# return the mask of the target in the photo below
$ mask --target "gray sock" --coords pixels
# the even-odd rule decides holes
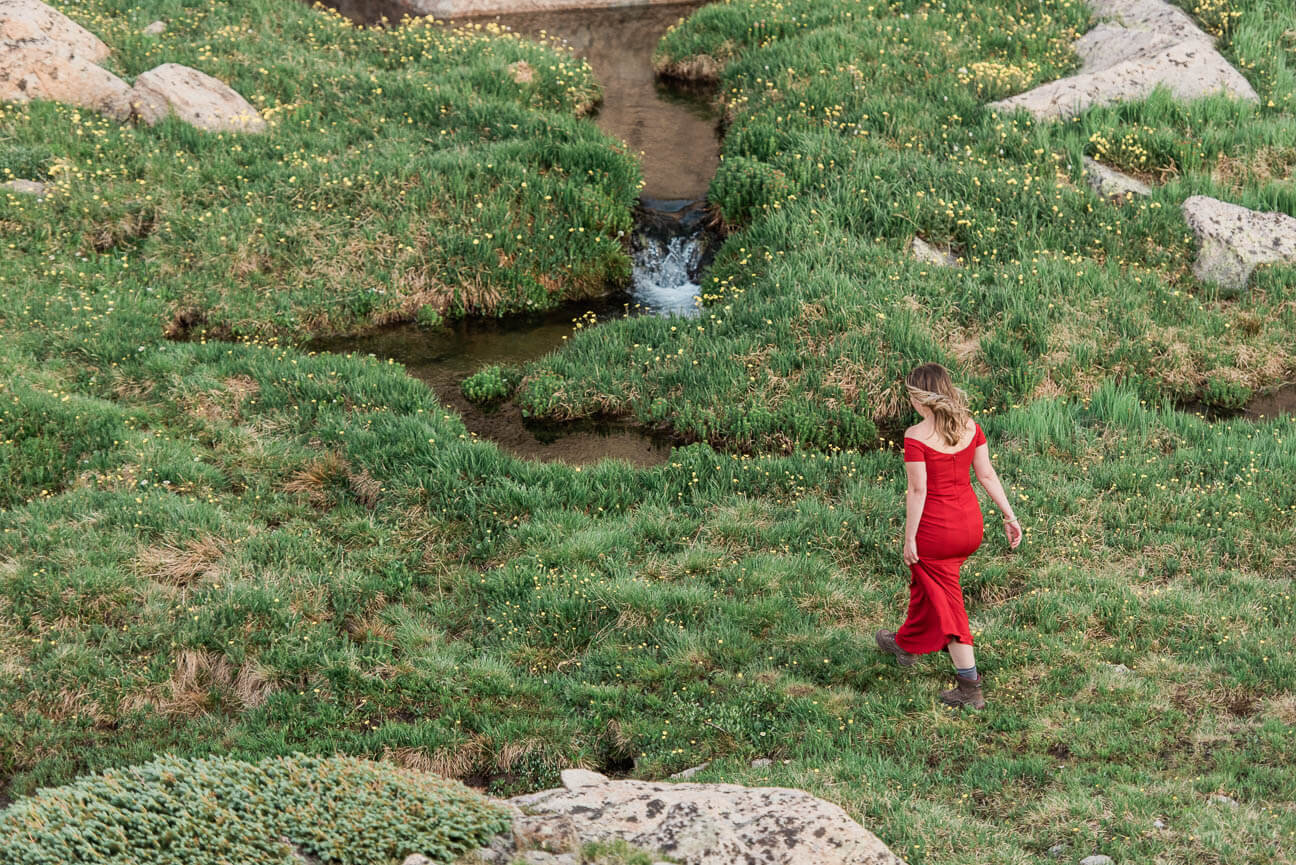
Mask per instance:
[[[977,669],[975,665],[965,669],[956,667],[956,672],[958,677],[972,681],[976,681],[978,677]]]

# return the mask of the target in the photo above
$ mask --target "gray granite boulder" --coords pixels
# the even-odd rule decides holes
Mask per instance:
[[[0,190],[26,195],[43,196],[47,189],[47,185],[43,183],[24,179],[16,179],[0,183]]]
[[[1248,80],[1215,50],[1213,38],[1200,30],[1183,11],[1163,0],[1088,0],[1088,4],[1098,17],[1114,19],[1100,24],[1078,40],[1074,48],[1084,64],[1077,74],[1048,83],[1021,94],[989,104],[992,109],[1008,112],[1023,109],[1044,120],[1071,117],[1093,106],[1144,99],[1158,87],[1164,87],[1178,99],[1189,101],[1220,92],[1237,99],[1259,101]]]
[[[119,78],[78,53],[76,47],[48,36],[38,35],[29,38],[0,40],[0,100],[18,102],[37,100],[57,101],[100,112],[119,120],[125,120],[130,116],[129,86]]]
[[[1152,194],[1152,188],[1138,180],[1114,169],[1103,165],[1088,157],[1084,157],[1083,162],[1085,178],[1091,188],[1102,197],[1109,199],[1126,199],[1134,197],[1145,197]]]
[[[1181,205],[1185,219],[1197,238],[1201,249],[1193,269],[1198,279],[1234,289],[1242,289],[1256,266],[1272,263],[1296,263],[1296,218],[1283,213],[1259,212],[1204,196],[1192,196]]]
[[[655,851],[687,865],[883,865],[904,865],[880,840],[850,818],[841,808],[802,791],[775,787],[751,788],[735,785],[610,780],[598,773],[569,770],[562,773],[564,787],[516,797],[508,801],[527,812],[527,834],[535,835],[537,821],[559,821],[558,836],[574,830],[583,843],[621,839],[639,848]]]
[[[229,86],[214,77],[180,64],[167,63],[141,74],[130,92],[130,103],[136,118],[152,126],[172,114],[195,127],[208,131],[257,133],[266,131],[267,124],[256,109]]]
[[[909,244],[909,249],[914,258],[922,263],[945,268],[958,268],[962,265],[957,258],[948,252],[939,249],[925,242],[916,235]]]
[[[90,63],[97,63],[107,58],[110,53],[109,47],[93,34],[53,8],[37,0],[0,0],[0,41],[16,42],[44,37],[65,46],[71,54],[82,58]]]

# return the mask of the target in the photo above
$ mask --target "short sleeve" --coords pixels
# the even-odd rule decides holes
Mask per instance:
[[[974,448],[987,443],[987,440],[979,424],[976,424],[974,438],[972,444]]]
[[[925,462],[925,454],[922,444],[915,439],[907,437],[904,440],[904,462]]]

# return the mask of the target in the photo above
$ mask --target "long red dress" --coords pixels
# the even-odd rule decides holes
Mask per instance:
[[[952,640],[969,645],[973,643],[958,574],[962,564],[981,544],[984,527],[979,501],[970,481],[969,472],[976,448],[987,440],[977,424],[971,444],[956,453],[942,453],[915,439],[906,437],[904,441],[905,462],[926,462],[927,493],[916,536],[919,561],[911,565],[910,602],[906,619],[894,638],[907,653],[920,654],[941,650]]]

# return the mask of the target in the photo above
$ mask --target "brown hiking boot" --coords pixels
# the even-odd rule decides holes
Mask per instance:
[[[895,633],[887,630],[878,630],[875,635],[876,644],[881,651],[894,655],[899,665],[903,667],[912,667],[916,659],[914,655],[902,649],[895,640]]]
[[[984,709],[986,704],[982,692],[982,678],[979,674],[975,681],[969,680],[956,676],[956,687],[939,694],[941,702],[954,707],[970,707],[976,710]]]

